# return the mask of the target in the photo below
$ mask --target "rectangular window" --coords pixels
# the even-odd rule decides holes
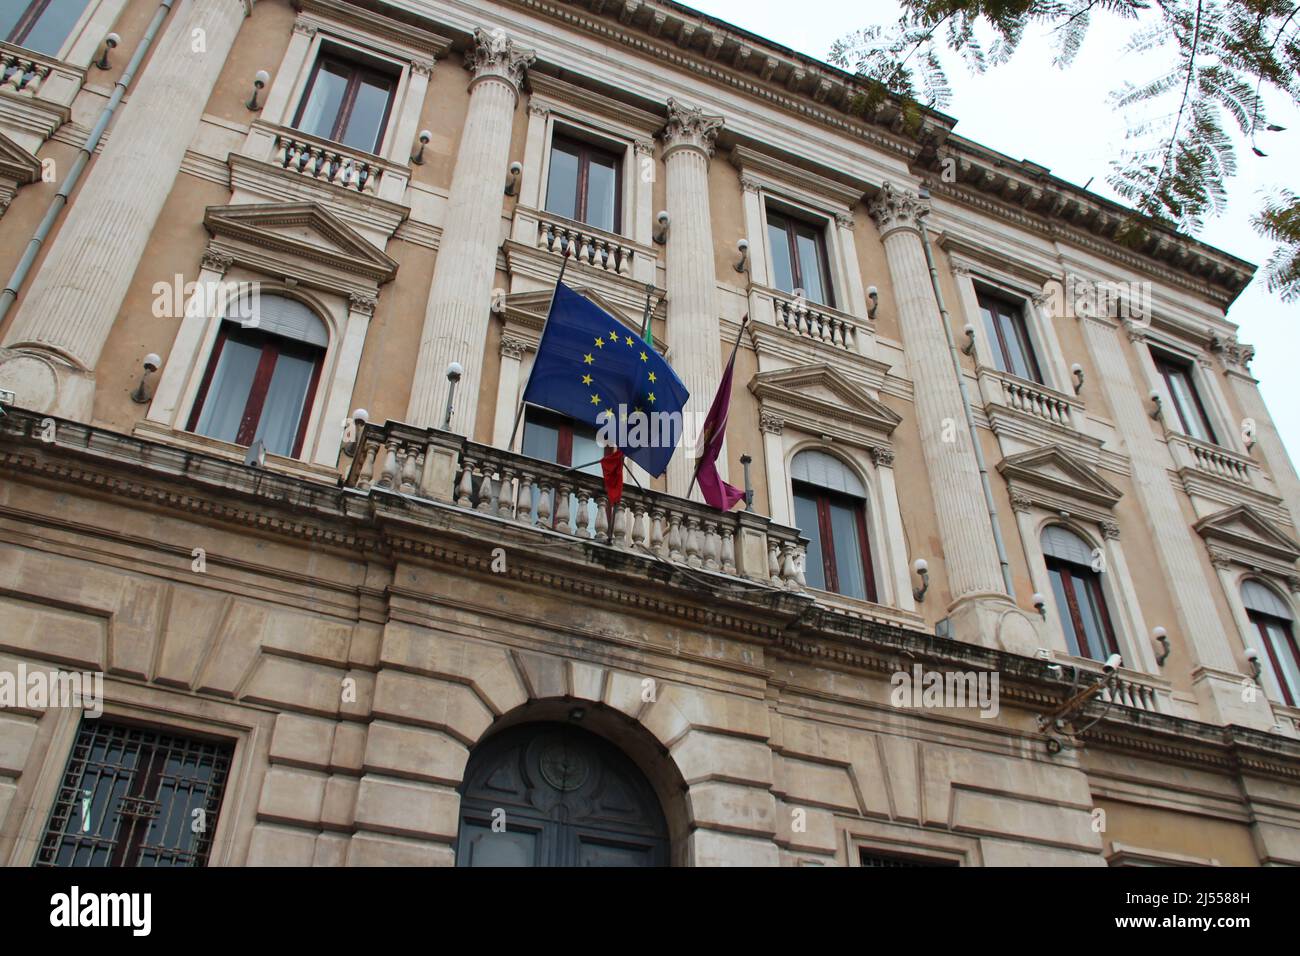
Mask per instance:
[[[322,54],[314,65],[307,88],[293,125],[305,133],[370,153],[379,153],[397,85],[397,76],[337,56]]]
[[[1069,651],[1073,656],[1102,661],[1118,651],[1099,575],[1090,569],[1048,556],[1046,560],[1055,602],[1066,638]]]
[[[810,222],[792,217],[769,208],[767,214],[768,236],[772,259],[772,281],[776,288],[792,294],[801,289],[808,302],[834,307],[834,300],[824,233],[824,229]]]
[[[984,351],[992,356],[993,365],[1000,370],[1042,384],[1042,376],[1029,334],[1022,305],[981,290],[977,294],[987,345]]]
[[[805,562],[805,579],[808,586],[876,603],[877,595],[863,505],[861,500],[809,486],[796,485],[793,490],[796,523],[803,535],[809,539]]]
[[[552,141],[545,210],[613,234],[620,232],[621,214],[621,156],[576,139],[556,135]]]
[[[232,745],[97,719],[82,720],[35,863],[40,866],[114,867],[121,866],[194,867],[207,865],[233,752]]]
[[[1191,362],[1153,351],[1152,355],[1156,368],[1163,380],[1172,407],[1167,414],[1172,414],[1182,433],[1198,440],[1213,443],[1217,441],[1209,419],[1194,382]]]
[[[88,0],[8,0],[0,6],[0,34],[5,41],[32,51],[51,56],[57,55],[86,8]]]
[[[1249,615],[1252,622],[1257,628],[1285,703],[1292,707],[1300,706],[1300,650],[1293,635],[1290,622],[1252,611]]]

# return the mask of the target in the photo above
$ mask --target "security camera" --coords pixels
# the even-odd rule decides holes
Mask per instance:
[[[1104,663],[1103,669],[1106,674],[1114,673],[1122,664],[1122,657],[1118,654],[1111,654]]]

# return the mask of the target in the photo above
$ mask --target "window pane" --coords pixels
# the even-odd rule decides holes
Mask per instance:
[[[819,255],[819,243],[816,236],[799,232],[796,236],[796,247],[799,259],[799,272],[807,300],[817,304],[827,304],[827,290],[824,286]]]
[[[1000,341],[997,319],[989,307],[981,305],[980,311],[983,321],[986,346],[983,351],[992,359],[993,364],[999,371],[1009,371]]]
[[[864,600],[868,598],[862,552],[862,543],[859,536],[857,508],[831,500],[829,506],[832,541],[839,593]]]
[[[794,292],[793,268],[790,256],[788,237],[782,221],[777,221],[769,221],[768,228],[773,270],[772,281],[775,288],[788,293]]]
[[[254,437],[263,441],[267,452],[287,456],[292,455],[307,394],[315,364],[314,356],[281,353],[276,361]]]
[[[1055,603],[1062,627],[1065,633],[1067,645],[1070,654],[1077,657],[1083,657],[1088,656],[1082,648],[1072,620],[1064,584],[1064,578],[1059,568],[1049,566],[1049,574]]]
[[[369,152],[377,152],[382,135],[392,84],[387,78],[368,76],[361,79],[355,100],[348,119],[346,129],[338,140],[345,145]]]
[[[346,90],[348,76],[350,72],[338,64],[324,61],[320,64],[298,126],[303,132],[323,138],[332,138],[334,126],[338,118]]]
[[[13,2],[0,6],[0,37],[9,42],[16,42],[14,30],[18,22],[26,12],[27,4],[20,0]]]
[[[602,157],[592,157],[589,165],[586,214],[585,221],[593,227],[611,232],[617,231],[615,220],[615,209],[617,190],[617,167],[613,160]]]
[[[1172,369],[1168,370],[1168,379],[1183,432],[1191,437],[1204,441],[1213,441],[1201,418],[1195,390],[1185,369]]]
[[[1001,318],[1004,336],[1008,351],[1012,374],[1030,380],[1038,380],[1031,364],[1029,343],[1024,333],[1021,322],[1012,314],[1003,311]]]
[[[531,420],[525,421],[522,449],[522,454],[546,461],[557,462],[559,432],[556,428],[551,425]]]
[[[558,144],[552,147],[550,168],[548,176],[546,210],[571,219],[577,218],[577,196],[579,160],[577,155]]]
[[[1264,625],[1273,649],[1273,656],[1282,672],[1278,675],[1279,683],[1285,682],[1292,702],[1300,701],[1300,661],[1296,658],[1287,629],[1277,622],[1269,621]]]
[[[805,578],[808,586],[826,591],[826,585],[823,562],[822,546],[815,499],[797,491],[794,495],[795,522],[802,535],[809,539],[805,564]]]
[[[1108,654],[1100,612],[1095,599],[1095,588],[1090,586],[1091,582],[1087,572],[1080,570],[1073,570],[1071,575],[1074,592],[1086,638],[1088,648],[1086,656],[1098,661],[1105,660]]]
[[[16,41],[24,48],[49,55],[57,55],[85,8],[87,0],[50,0],[24,37]],[[21,15],[26,4],[9,0],[6,6],[17,6]]]
[[[195,432],[223,441],[232,442],[236,439],[262,352],[261,345],[251,345],[228,338],[224,344],[204,400],[203,408],[195,428]]]

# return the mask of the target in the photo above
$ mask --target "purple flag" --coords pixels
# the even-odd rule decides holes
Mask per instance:
[[[702,430],[703,450],[698,460],[696,476],[703,498],[711,506],[722,511],[728,511],[739,501],[745,499],[744,491],[724,481],[717,470],[716,461],[724,441],[729,411],[736,349],[732,353]]]

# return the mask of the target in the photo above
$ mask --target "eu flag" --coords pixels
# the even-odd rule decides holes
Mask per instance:
[[[654,348],[608,313],[562,283],[558,283],[523,401],[550,409],[590,425],[653,476],[663,475],[682,434],[682,411],[689,394],[683,383]]]

